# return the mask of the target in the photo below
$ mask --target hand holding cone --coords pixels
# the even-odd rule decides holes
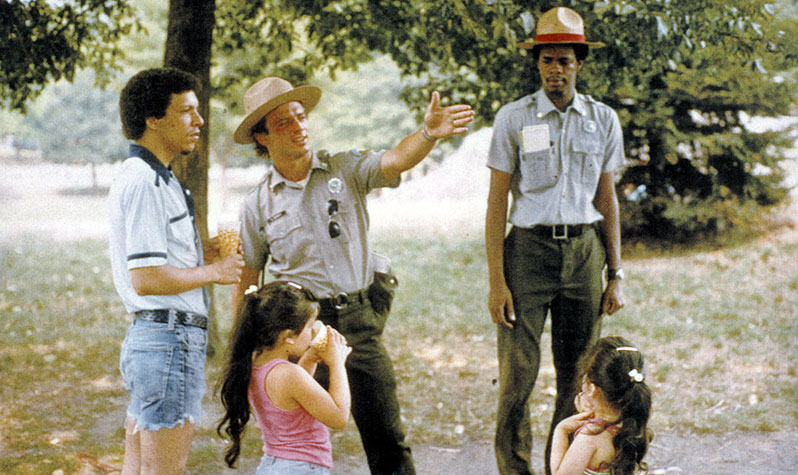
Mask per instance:
[[[317,320],[312,327],[311,331],[313,336],[312,335],[311,346],[315,348],[319,353],[324,352],[328,344],[327,330],[326,326],[321,321]]]
[[[325,353],[329,347],[330,339],[330,333],[326,325],[317,320],[312,327],[311,330],[312,337],[310,345],[319,354]],[[340,338],[340,342],[346,349],[345,355],[351,354],[352,349],[348,345],[344,337],[334,330],[331,330]]]

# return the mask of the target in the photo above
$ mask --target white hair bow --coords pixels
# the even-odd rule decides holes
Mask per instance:
[[[258,288],[256,285],[252,285],[248,287],[248,288],[244,293],[244,295],[248,295],[252,293],[257,292]]]
[[[644,380],[644,375],[641,373],[636,369],[631,369],[628,374],[633,382],[643,382]]]

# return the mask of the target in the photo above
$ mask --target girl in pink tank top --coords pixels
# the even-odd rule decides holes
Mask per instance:
[[[646,470],[646,464],[642,461],[652,436],[647,427],[651,406],[651,393],[644,379],[643,358],[639,350],[622,337],[606,337],[600,339],[585,355],[580,363],[581,391],[576,397],[574,403],[578,413],[561,421],[554,430],[550,460],[552,475],[578,474],[587,475],[633,475],[639,469]]]
[[[313,329],[319,310],[317,300],[310,292],[294,282],[276,281],[247,293],[244,297],[233,329],[227,364],[220,382],[220,398],[226,412],[216,429],[220,436],[229,438],[232,443],[225,453],[225,462],[233,469],[241,452],[241,437],[252,412],[261,430],[264,456],[257,471],[258,475],[273,474],[328,473],[333,464],[328,427],[338,429],[347,425],[350,409],[350,390],[344,365],[350,350],[343,336],[331,327],[326,327],[326,344],[312,346]],[[312,377],[319,362],[324,362],[330,369],[329,392]]]

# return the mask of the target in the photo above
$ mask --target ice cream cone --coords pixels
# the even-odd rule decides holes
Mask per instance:
[[[326,349],[328,342],[327,330],[326,326],[322,322],[317,320],[314,324],[311,331],[313,336],[311,342],[311,346],[315,348],[318,352],[322,352]]]
[[[240,239],[238,223],[221,226],[220,224],[218,232],[218,240],[219,252],[221,257],[226,257],[230,255],[238,253],[241,241]]]

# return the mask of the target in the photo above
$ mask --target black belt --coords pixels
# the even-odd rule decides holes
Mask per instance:
[[[576,225],[555,225],[551,226],[545,225],[537,225],[532,228],[528,228],[528,230],[538,235],[551,238],[557,240],[564,240],[581,236],[585,232],[593,225],[587,224],[578,224]]]
[[[203,315],[169,309],[160,309],[156,310],[144,310],[133,313],[135,319],[160,323],[169,323],[170,316],[174,316],[174,323],[189,326],[198,327],[204,329],[208,328],[209,318]]]
[[[368,296],[368,288],[348,293],[342,292],[333,297],[329,298],[319,299],[321,313],[338,313],[346,310],[350,307],[358,306],[369,303]]]

